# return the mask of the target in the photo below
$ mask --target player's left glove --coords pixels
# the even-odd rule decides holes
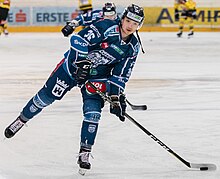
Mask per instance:
[[[80,85],[86,82],[89,76],[90,69],[91,63],[91,61],[87,60],[81,60],[83,61],[75,62],[75,64],[77,67],[77,68],[74,74],[75,74],[75,76],[77,83],[78,84]]]
[[[197,17],[196,10],[194,10],[193,9],[192,14],[193,19],[197,19]]]
[[[78,27],[78,21],[74,20],[70,21],[71,22],[68,21],[67,23],[62,29],[61,31],[65,37],[67,37],[71,34],[72,34],[76,27]]]
[[[195,8],[194,10],[189,10],[188,13],[188,17],[192,17],[193,19],[197,19],[197,16]]]
[[[175,21],[179,21],[179,13],[178,9],[175,9]]]
[[[125,99],[126,99],[125,95],[123,94],[119,95],[120,96],[116,95],[111,95],[110,97],[113,103],[113,104],[110,105],[110,113],[115,114],[123,123],[125,120],[125,116],[124,116],[126,111],[126,107],[127,107]]]

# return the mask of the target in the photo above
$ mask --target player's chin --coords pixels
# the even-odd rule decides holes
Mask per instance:
[[[134,31],[127,29],[126,28],[126,33],[128,36],[134,33]]]

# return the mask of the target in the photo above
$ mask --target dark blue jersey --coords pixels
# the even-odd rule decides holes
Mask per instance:
[[[87,12],[89,13],[81,14],[74,19],[77,21],[78,21],[78,25],[81,26],[88,26],[100,20],[103,20],[104,18],[103,11],[101,10],[95,10],[91,11]],[[119,16],[115,16],[117,17],[113,20],[119,21],[120,21],[120,20]]]
[[[87,12],[89,13],[81,14],[74,19],[77,21],[78,21],[79,26],[86,26],[90,25],[95,22],[101,19],[103,19],[103,11],[101,10],[96,10],[92,11]]]
[[[74,62],[82,59],[86,57],[92,61],[92,65],[90,75],[90,79],[105,79],[112,85],[113,85],[112,89],[111,94],[117,94],[121,91],[124,91],[125,84],[128,80],[130,76],[136,60],[138,53],[140,49],[140,45],[136,37],[132,34],[129,38],[127,42],[123,42],[120,32],[120,27],[118,22],[106,19],[105,20],[101,20],[80,31],[77,35],[73,35],[70,40],[71,42],[71,47],[69,51],[65,54],[66,62],[66,67],[68,67],[68,70],[71,71],[71,66],[74,66]]]

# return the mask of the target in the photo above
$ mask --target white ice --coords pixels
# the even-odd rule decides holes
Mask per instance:
[[[3,134],[5,127],[11,123],[19,114],[25,104],[42,86],[52,70],[61,59],[64,53],[69,47],[69,39],[64,37],[59,33],[12,33],[8,37],[0,36],[0,129],[1,133],[0,142],[0,178],[9,179],[75,179],[79,178],[94,179],[159,179],[163,178],[174,179],[180,178],[189,179],[220,179],[220,171],[199,171],[188,168],[128,120],[123,123],[109,113],[109,106],[105,105],[95,145],[93,149],[92,169],[83,177],[77,174],[78,167],[76,163],[76,158],[79,148],[80,129],[82,120],[82,104],[79,89],[75,88],[65,96],[63,100],[57,102],[47,108],[32,120],[11,139],[5,139]],[[178,39],[175,33],[152,33],[140,33],[143,45],[146,53],[139,55],[135,68],[126,89],[127,97],[133,104],[147,104],[148,111],[133,111],[128,107],[127,113],[155,135],[184,159],[193,163],[214,163],[220,168],[220,42],[220,33],[195,33],[195,37],[187,40],[187,34]]]

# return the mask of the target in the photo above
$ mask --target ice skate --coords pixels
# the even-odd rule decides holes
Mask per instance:
[[[26,122],[27,121],[23,121],[20,116],[14,121],[6,128],[4,133],[6,138],[10,138],[14,136],[24,125]]]
[[[193,30],[192,32],[191,30],[188,34],[188,38],[192,38],[194,34]]]
[[[177,37],[180,37],[178,38],[182,37],[182,33],[184,32],[180,31],[177,33]]]
[[[77,164],[79,164],[79,174],[84,175],[85,175],[87,170],[91,169],[91,165],[89,161],[89,157],[93,155],[91,155],[91,150],[87,149],[80,149],[79,155],[78,159]]]
[[[7,29],[6,28],[3,32],[6,36],[10,34],[9,33]]]

